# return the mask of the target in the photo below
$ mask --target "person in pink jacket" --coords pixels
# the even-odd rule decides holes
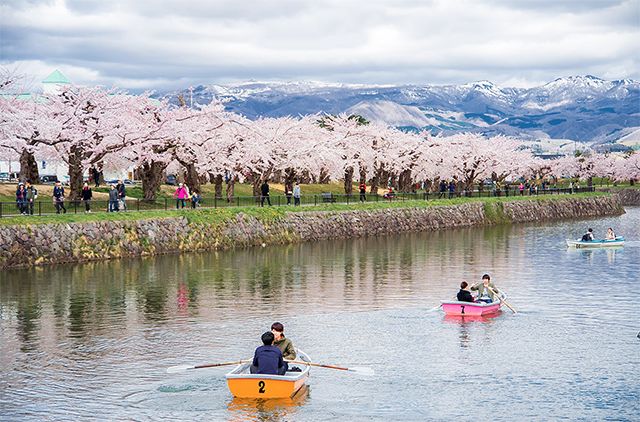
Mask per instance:
[[[183,183],[180,183],[173,196],[176,200],[176,209],[180,208],[184,208],[186,199],[188,199],[188,192]]]

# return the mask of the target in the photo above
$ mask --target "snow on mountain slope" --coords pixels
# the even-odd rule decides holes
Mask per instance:
[[[495,134],[499,133],[531,138],[542,132],[550,137],[583,141],[613,142],[625,127],[640,127],[640,83],[630,79],[609,81],[588,75],[563,77],[537,87],[527,88],[504,88],[486,80],[459,85],[361,85],[314,82],[261,82],[251,81],[238,84],[199,86],[187,90],[163,94],[176,104],[177,96],[182,95],[188,105],[207,104],[215,98],[224,101],[227,109],[251,118],[324,113],[335,114],[346,112],[362,114],[368,118],[400,127],[450,132],[473,131]]]
[[[426,117],[424,113],[418,107],[401,105],[392,101],[382,100],[376,100],[374,101],[363,101],[347,109],[345,113],[360,115],[371,121],[383,121],[392,126],[405,127],[414,127],[418,128],[426,126],[435,125],[439,123],[437,119]]]

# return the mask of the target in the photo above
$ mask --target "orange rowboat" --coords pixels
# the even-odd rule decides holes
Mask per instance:
[[[284,375],[251,374],[249,370],[251,363],[244,363],[239,365],[226,375],[227,383],[230,391],[234,397],[241,398],[260,398],[264,399],[287,398],[292,397],[305,385],[309,375],[310,365],[302,365],[302,372],[288,372]],[[303,352],[297,350],[298,360],[305,362],[311,362],[310,358]]]

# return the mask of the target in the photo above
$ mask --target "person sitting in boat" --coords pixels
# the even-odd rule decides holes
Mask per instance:
[[[474,299],[471,293],[468,288],[469,284],[465,281],[462,281],[460,286],[460,290],[457,295],[457,299],[458,301],[467,302],[474,302]]]
[[[612,228],[608,228],[606,236],[606,240],[615,240],[616,238],[615,234]]]
[[[292,341],[284,336],[284,327],[282,323],[278,322],[274,322],[271,326],[271,331],[274,335],[275,339],[274,346],[278,347],[282,353],[285,360],[291,361],[296,359],[296,351]],[[287,361],[285,361],[286,370],[289,370]],[[300,370],[296,368],[295,370]]]
[[[263,344],[255,350],[254,356],[250,371],[253,374],[284,375],[286,371],[286,367],[283,358],[282,353],[279,348],[273,345],[275,337],[273,333],[269,331],[264,333],[261,337]]]
[[[471,286],[470,290],[478,291],[478,295],[476,301],[481,302],[491,303],[497,300],[498,298],[497,296],[498,290],[495,286],[491,281],[490,275],[484,274],[482,277],[482,282]]]
[[[584,241],[591,241],[595,240],[594,237],[592,228],[589,228],[586,233],[582,236],[581,240]]]

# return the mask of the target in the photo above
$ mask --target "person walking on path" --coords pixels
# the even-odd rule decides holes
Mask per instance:
[[[21,215],[26,215],[27,211],[27,193],[25,187],[23,183],[19,183],[19,184],[16,191],[16,201],[17,207]]]
[[[64,205],[64,199],[65,191],[63,186],[62,186],[60,181],[56,181],[53,191],[53,200],[56,210],[56,214],[60,214],[61,208],[65,214],[67,211]]]
[[[85,213],[90,213],[91,211],[90,206],[92,198],[92,191],[88,184],[88,183],[85,182],[82,189],[81,194],[81,199],[84,203],[85,207]]]
[[[297,183],[296,181],[294,188],[293,187],[294,206],[300,206],[301,198],[301,188],[298,181]]]
[[[287,205],[289,205],[291,204],[292,192],[292,188],[290,184],[285,184],[285,194],[287,201]]]
[[[201,198],[201,197],[197,190],[196,192],[195,189],[193,193],[191,196],[191,205],[192,209],[196,209],[199,205]]]
[[[176,199],[176,209],[183,208],[185,207],[185,202],[188,196],[188,193],[183,183],[179,183],[178,187],[174,193],[174,199]]]
[[[441,180],[440,182],[439,189],[439,197],[440,199],[444,197],[446,193],[447,189],[447,183],[445,180]]]
[[[28,212],[31,215],[35,214],[34,213],[34,208],[35,200],[36,200],[38,196],[38,192],[36,188],[28,181],[27,180],[26,185],[27,200]]]
[[[270,189],[268,184],[266,180],[265,180],[263,184],[261,186],[261,201],[260,203],[263,208],[264,204],[265,199],[270,207],[272,205],[270,201],[269,191]]]
[[[525,195],[524,194],[524,186],[522,182],[520,182],[519,187],[519,191],[521,196]]]
[[[116,190],[118,191],[119,209],[126,211],[127,207],[126,206],[126,189],[125,185],[122,180],[118,180],[118,184],[116,186]]]
[[[453,198],[455,193],[456,186],[454,181],[450,181],[448,186],[449,194],[449,199]]]
[[[359,186],[360,200],[360,202],[366,202],[366,185],[363,181]]]
[[[119,211],[119,198],[118,200],[119,195],[118,191],[115,186],[114,184],[110,185],[109,198],[109,202],[108,211],[111,212],[115,212]]]

